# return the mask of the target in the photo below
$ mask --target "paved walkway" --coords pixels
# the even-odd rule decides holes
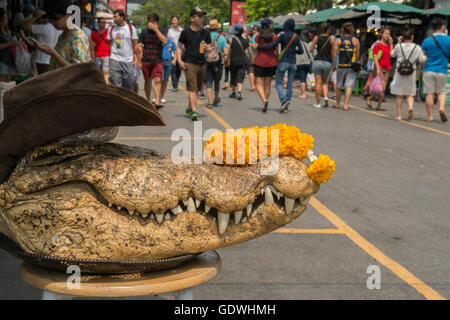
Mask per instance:
[[[336,162],[336,172],[331,181],[323,186],[303,216],[276,232],[242,244],[218,250],[223,262],[223,270],[216,279],[194,290],[197,299],[440,299],[450,297],[450,256],[449,243],[450,233],[449,204],[450,178],[446,175],[450,170],[450,126],[437,121],[431,124],[422,121],[426,114],[424,103],[417,102],[413,121],[396,121],[394,99],[389,96],[384,106],[387,112],[377,112],[365,109],[365,101],[358,97],[352,97],[350,111],[313,108],[313,94],[309,93],[307,99],[294,98],[288,114],[278,114],[279,103],[276,91],[272,91],[268,113],[262,114],[260,101],[256,94],[249,91],[247,81],[242,102],[228,98],[228,92],[221,93],[222,104],[212,110],[205,108],[205,100],[199,100],[199,113],[203,131],[212,128],[220,129],[272,125],[278,123],[294,125],[315,138],[315,152],[330,155]],[[115,142],[145,147],[168,153],[176,143],[169,139],[175,129],[184,128],[193,133],[194,123],[183,113],[188,103],[184,91],[174,92],[168,88],[167,94],[168,104],[160,112],[167,122],[167,127],[122,128]],[[0,298],[39,298],[38,292],[23,283],[18,273],[19,262],[0,250],[0,280],[3,285],[0,290]],[[380,274],[380,289],[368,290],[367,283],[374,271]],[[435,118],[439,119],[436,107]]]

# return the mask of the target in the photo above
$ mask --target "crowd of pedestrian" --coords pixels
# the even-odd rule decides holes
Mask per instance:
[[[6,12],[0,9],[0,81],[10,81],[15,73],[15,59],[13,49],[25,44],[38,74],[76,63],[94,61],[102,72],[106,82],[138,92],[137,79],[142,71],[145,82],[145,96],[160,110],[167,102],[165,96],[170,78],[173,91],[178,91],[181,74],[185,73],[188,104],[186,112],[193,121],[198,120],[197,98],[207,96],[207,107],[211,108],[220,105],[220,90],[229,90],[229,99],[244,100],[243,85],[248,74],[252,93],[256,91],[261,100],[261,109],[264,113],[268,111],[272,80],[276,77],[275,87],[280,101],[279,113],[287,113],[291,103],[295,79],[300,81],[300,99],[305,99],[308,82],[314,82],[315,92],[315,108],[329,108],[329,83],[332,83],[336,102],[333,108],[341,109],[342,88],[344,92],[343,109],[347,112],[359,72],[364,69],[370,73],[364,88],[367,108],[382,112],[391,69],[396,68],[389,89],[396,98],[397,120],[402,120],[402,106],[404,98],[408,106],[408,120],[413,119],[413,105],[417,90],[416,73],[418,66],[424,65],[423,80],[423,91],[426,95],[427,121],[433,121],[433,107],[437,96],[441,121],[446,122],[445,106],[446,100],[447,65],[450,54],[450,38],[446,33],[445,23],[438,18],[432,23],[433,35],[425,39],[421,46],[414,43],[414,30],[406,26],[395,41],[389,27],[384,27],[380,33],[380,39],[373,42],[366,55],[362,55],[362,46],[351,22],[344,23],[340,29],[333,30],[328,22],[321,24],[317,36],[307,29],[298,34],[293,19],[287,19],[278,35],[274,32],[272,20],[265,18],[260,21],[260,27],[246,28],[242,25],[229,26],[225,32],[221,32],[222,24],[216,19],[211,19],[207,26],[204,21],[206,13],[197,6],[190,11],[190,25],[184,29],[180,25],[178,16],[170,17],[171,27],[160,26],[160,16],[156,13],[148,14],[146,27],[139,35],[135,26],[127,20],[124,11],[116,10],[113,14],[113,23],[102,17],[96,18],[96,27],[92,31],[85,26],[70,25],[67,7],[73,4],[73,0],[46,0],[42,11],[26,6],[21,14],[13,18],[14,33],[9,28],[9,20]],[[391,63],[391,57],[396,59],[395,67]],[[377,99],[376,108],[371,104]],[[225,75],[224,86],[220,83]]]

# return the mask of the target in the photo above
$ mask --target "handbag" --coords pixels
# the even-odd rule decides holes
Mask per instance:
[[[381,77],[377,75],[372,81],[369,88],[369,94],[374,95],[382,95],[383,93],[383,89]]]

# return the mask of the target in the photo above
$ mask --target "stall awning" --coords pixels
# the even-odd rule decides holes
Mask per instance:
[[[400,15],[411,14],[417,14],[421,15],[425,14],[426,10],[419,9],[414,7],[402,4],[398,4],[393,2],[369,2],[352,7],[348,8],[355,11],[367,11],[367,8],[371,6],[378,6],[382,12],[386,12]]]
[[[450,16],[450,7],[446,7],[448,8],[437,8],[428,10],[424,10],[426,15],[435,15]]]
[[[352,10],[328,18],[329,21],[333,21],[346,20],[355,19],[363,17],[371,14],[372,13],[362,12],[350,11]]]
[[[348,11],[347,9],[334,8],[330,8],[330,9],[321,10],[314,13],[310,14],[300,17],[300,19],[305,20],[306,20],[310,23],[318,23],[325,22],[331,18],[335,16],[339,15]]]

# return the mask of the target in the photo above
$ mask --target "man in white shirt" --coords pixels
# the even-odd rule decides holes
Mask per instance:
[[[178,41],[183,30],[183,28],[179,26],[179,20],[177,16],[172,16],[171,19],[171,29],[170,27],[167,34],[167,38],[175,43],[176,46],[178,46]],[[175,92],[178,90],[178,84],[182,71],[177,61],[176,64],[172,67],[171,72],[172,85]]]
[[[61,30],[57,30],[49,21],[49,20],[43,11],[38,11],[35,16],[25,23],[23,27],[37,36],[37,40],[38,40],[40,44],[47,45],[53,48],[56,46],[58,39],[62,32]],[[35,60],[38,74],[41,74],[47,72],[49,67],[51,56],[48,55],[37,49]],[[35,45],[32,42],[31,45]]]
[[[138,38],[136,29],[133,25],[129,24],[125,21],[125,13],[121,10],[116,10],[114,13],[114,20],[115,26],[111,27],[109,33],[109,39],[111,39],[110,70],[110,74],[111,84],[132,90],[133,90],[136,79],[134,67],[134,59],[137,59],[136,63],[141,70],[141,63],[138,56],[134,54],[139,50]]]

